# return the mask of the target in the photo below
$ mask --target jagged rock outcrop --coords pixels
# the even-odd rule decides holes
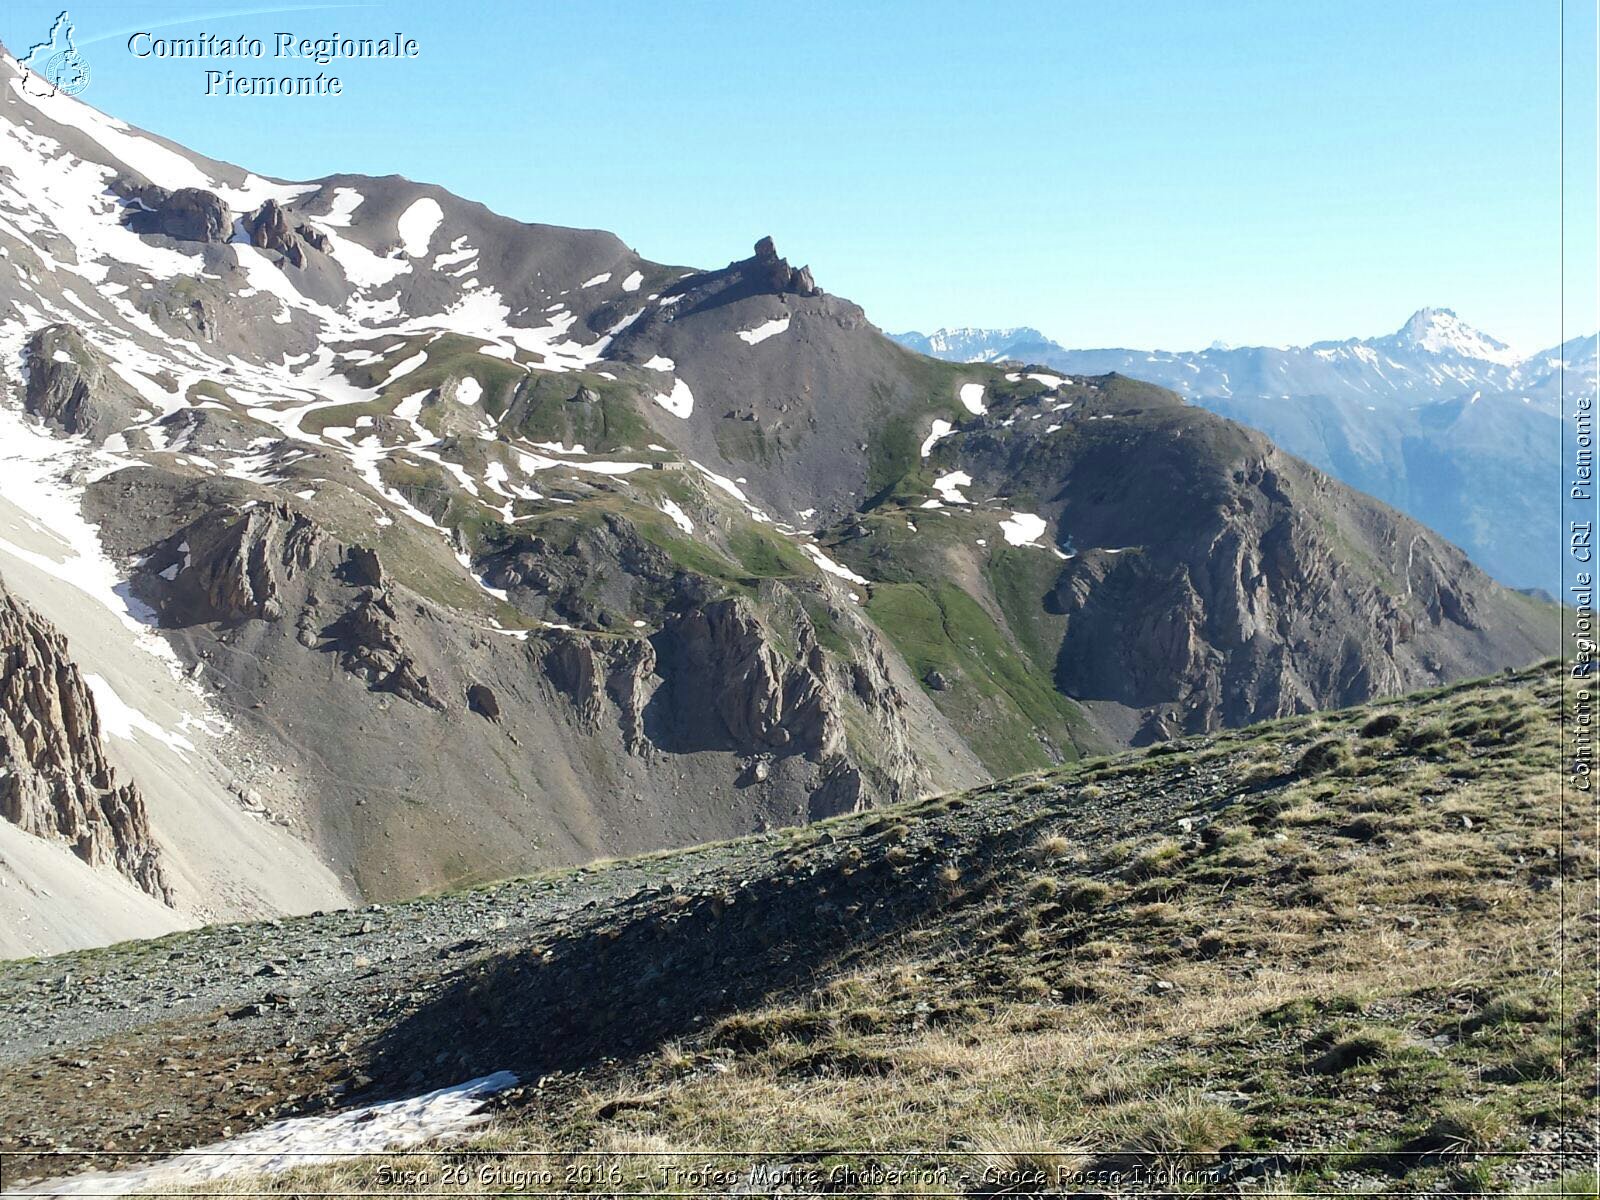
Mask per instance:
[[[314,567],[326,535],[303,514],[280,502],[253,504],[243,509],[214,510],[171,537],[149,562],[170,585],[160,596],[157,604],[165,622],[178,625],[258,619],[276,621],[284,616],[283,587]]]
[[[353,607],[324,631],[344,668],[364,679],[373,690],[388,692],[414,703],[441,711],[447,707],[444,697],[405,646],[398,624],[399,616],[390,592],[366,589]]]
[[[296,267],[304,266],[304,248],[290,226],[285,211],[277,201],[268,199],[257,212],[245,220],[245,227],[253,245],[281,255]]]
[[[122,222],[136,233],[166,236],[181,241],[211,243],[227,241],[232,225],[227,207],[218,195],[204,189],[186,188],[170,191],[153,184],[130,190],[126,196],[128,204]]]
[[[66,638],[48,622],[10,595],[0,582],[0,816],[34,836],[64,841],[80,859],[92,866],[115,869],[147,893],[170,904],[173,898],[149,825],[143,798],[134,784],[119,782],[104,752],[100,722],[93,695],[70,654]]]
[[[662,635],[672,642],[673,684],[680,694],[703,697],[701,703],[719,721],[727,739],[741,751],[769,750],[784,754],[800,753],[817,761],[833,757],[845,747],[845,728],[827,698],[825,655],[814,641],[802,646],[798,661],[787,661],[776,648],[760,620],[740,598],[727,598],[683,614],[669,623]]]
[[[322,232],[307,224],[291,225],[287,212],[276,200],[268,199],[259,210],[244,220],[245,229],[253,245],[277,254],[296,267],[303,267],[306,262],[306,245],[326,253],[331,243]]]
[[[609,699],[625,747],[631,754],[644,755],[651,746],[645,732],[644,711],[659,681],[653,678],[657,665],[656,653],[650,642],[640,638],[613,638],[567,631],[556,631],[544,639],[539,650],[539,666],[551,683],[575,706],[580,723],[590,730],[599,729],[606,714]]]
[[[908,725],[910,718],[905,695],[894,681],[888,657],[876,632],[864,626],[860,630],[863,646],[848,663],[830,659],[830,671],[848,671],[851,692],[862,707],[872,726],[872,773],[879,781],[878,792],[897,800],[921,795],[935,784],[911,744]]]
[[[375,551],[365,547],[343,548],[306,515],[284,503],[255,502],[242,509],[215,510],[170,536],[145,562],[162,584],[146,579],[163,624],[174,627],[254,621],[278,622],[293,614],[297,638],[304,646],[334,652],[343,668],[363,679],[373,690],[389,692],[411,702],[442,711],[447,705],[443,694],[406,645],[393,591]],[[346,610],[330,620],[307,585],[317,568],[360,589]]]
[[[754,247],[754,256],[744,264],[747,275],[762,284],[766,290],[778,293],[792,293],[811,298],[820,294],[808,266],[793,268],[777,253],[773,239],[767,236],[759,240]]]
[[[132,423],[140,414],[141,405],[124,384],[108,371],[101,354],[88,344],[74,326],[60,322],[42,328],[28,339],[24,351],[27,382],[24,394],[24,408],[47,425],[62,433],[101,441]]]
[[[386,587],[386,576],[377,552],[369,547],[355,546],[347,550],[342,570],[346,580],[358,586],[379,589]]]

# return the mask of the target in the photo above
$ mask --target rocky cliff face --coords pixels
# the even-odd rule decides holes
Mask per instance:
[[[103,357],[88,344],[77,327],[60,323],[42,327],[27,340],[23,358],[27,381],[24,396],[25,408],[43,423],[61,434],[87,436],[100,443],[117,431],[128,427],[145,408],[124,384],[107,370]]]
[[[826,700],[823,655],[805,626],[794,661],[786,661],[744,603],[728,598],[689,612],[669,623],[662,635],[670,645],[675,697],[681,712],[700,705],[713,712],[731,744],[749,752],[771,751],[805,754],[819,760],[838,753],[843,745],[843,729]]]
[[[116,870],[151,895],[171,903],[171,894],[151,832],[144,802],[136,786],[119,780],[105,756],[96,702],[77,665],[72,661],[66,639],[48,622],[10,595],[0,582],[0,816],[39,838],[63,841],[87,864]]]
[[[1053,596],[1069,626],[1061,655],[1061,684],[1074,694],[1111,699],[1144,712],[1138,742],[1334,707],[1422,686],[1436,675],[1443,644],[1468,638],[1506,615],[1484,613],[1485,581],[1467,574],[1465,561],[1418,528],[1373,529],[1383,560],[1404,563],[1403,572],[1366,574],[1349,569],[1334,546],[1342,520],[1325,529],[1293,503],[1292,494],[1316,489],[1302,465],[1271,451],[1240,466],[1229,501],[1207,539],[1115,555],[1085,554],[1063,570]],[[1456,670],[1488,669],[1491,664],[1468,653]],[[1527,654],[1538,652],[1530,637]]]
[[[302,514],[280,503],[251,505],[243,509],[215,508],[168,538],[151,561],[159,578],[169,583],[160,596],[161,609],[172,623],[235,622],[252,619],[279,620],[284,616],[284,589],[315,564],[324,538],[321,531]]]
[[[963,467],[957,488],[930,502],[906,497],[923,539],[945,544],[940,530],[969,528],[980,507],[998,511],[1011,567],[1048,588],[1034,620],[1014,605],[1002,614],[1014,634],[1033,623],[1038,637],[1016,641],[1068,696],[1098,707],[1114,737],[1139,743],[1342,705],[1537,658],[1548,647],[1549,612],[1493,583],[1452,546],[1409,519],[1320,475],[1252,431],[1180,403],[1174,394],[1118,377],[1072,381],[1042,373],[1013,372],[987,391],[988,410],[930,447],[931,459]],[[925,577],[932,560],[882,545],[890,509],[854,554],[868,571],[876,548]],[[983,538],[951,552],[987,561],[971,573],[986,576],[1000,603],[1008,592]],[[1017,513],[1037,525],[1022,532]]]
[[[644,711],[659,683],[655,648],[644,638],[604,638],[561,630],[541,640],[540,666],[551,684],[572,702],[578,722],[595,733],[611,725],[620,733],[621,742],[630,754],[647,757],[654,747],[645,730]]]

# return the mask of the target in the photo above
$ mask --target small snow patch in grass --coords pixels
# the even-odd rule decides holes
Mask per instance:
[[[458,384],[455,395],[456,400],[465,405],[475,405],[482,396],[482,386],[476,378],[469,376],[462,379]]]
[[[636,270],[625,278],[621,286],[623,291],[628,292],[634,292],[638,290],[642,282],[642,273]]]
[[[664,498],[661,502],[661,511],[666,514],[681,531],[687,534],[693,534],[695,528],[691,520],[680,506],[669,498]]]
[[[427,351],[420,351],[398,364],[389,375],[386,383],[391,383],[411,373],[421,367],[427,360]]]
[[[420,416],[423,402],[430,393],[426,389],[408,395],[397,404],[392,414],[396,419],[413,422]]]
[[[596,286],[607,281],[611,278],[611,272],[606,272],[597,275],[585,281],[581,286],[585,288]]]
[[[660,355],[656,355],[641,365],[646,369],[671,373],[675,368],[675,363],[673,359]]]
[[[812,544],[805,544],[800,548],[814,561],[818,567],[824,571],[857,584],[868,585],[871,581],[832,560],[818,547]]]
[[[969,500],[959,491],[963,487],[970,486],[973,481],[970,475],[964,471],[955,471],[946,474],[935,480],[933,486],[945,502],[956,504],[968,504]]]
[[[930,434],[921,445],[920,456],[925,459],[929,456],[935,444],[950,433],[954,427],[950,422],[940,419],[935,419],[932,423]]]
[[[1034,514],[1013,512],[1010,518],[1001,522],[1001,528],[1006,541],[1013,546],[1034,545],[1047,529],[1047,522],[1042,518]]]
[[[988,411],[984,402],[985,385],[978,383],[971,383],[960,386],[959,397],[960,401],[967,410],[975,415],[980,415]]]

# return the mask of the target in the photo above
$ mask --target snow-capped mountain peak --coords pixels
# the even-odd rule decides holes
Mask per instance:
[[[1397,345],[1428,353],[1497,363],[1511,367],[1520,361],[1520,356],[1504,343],[1462,321],[1454,311],[1446,308],[1425,307],[1418,310],[1391,339],[1383,339]]]

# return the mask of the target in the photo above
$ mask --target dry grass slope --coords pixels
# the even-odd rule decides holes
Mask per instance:
[[[549,1170],[583,1192],[728,1190],[728,1179],[685,1178],[685,1164],[711,1162],[756,1194],[806,1190],[1032,1194],[1153,1188],[1274,1194],[1536,1191],[1593,1195],[1593,1175],[1571,1174],[1593,1152],[1596,1001],[1592,991],[1594,845],[1575,824],[1560,841],[1557,721],[1561,678],[1550,668],[1380,705],[1190,741],[786,835],[772,866],[803,888],[813,856],[826,851],[862,881],[844,912],[861,918],[914,879],[938,895],[918,919],[817,963],[813,979],[641,1052],[549,1075],[515,1094],[469,1158],[395,1158],[395,1166],[440,1174],[454,1160],[471,1192],[505,1192],[514,1172]],[[251,1191],[370,1190],[376,1175],[372,1162],[239,1185]],[[955,834],[978,821],[992,832],[975,839]]]

